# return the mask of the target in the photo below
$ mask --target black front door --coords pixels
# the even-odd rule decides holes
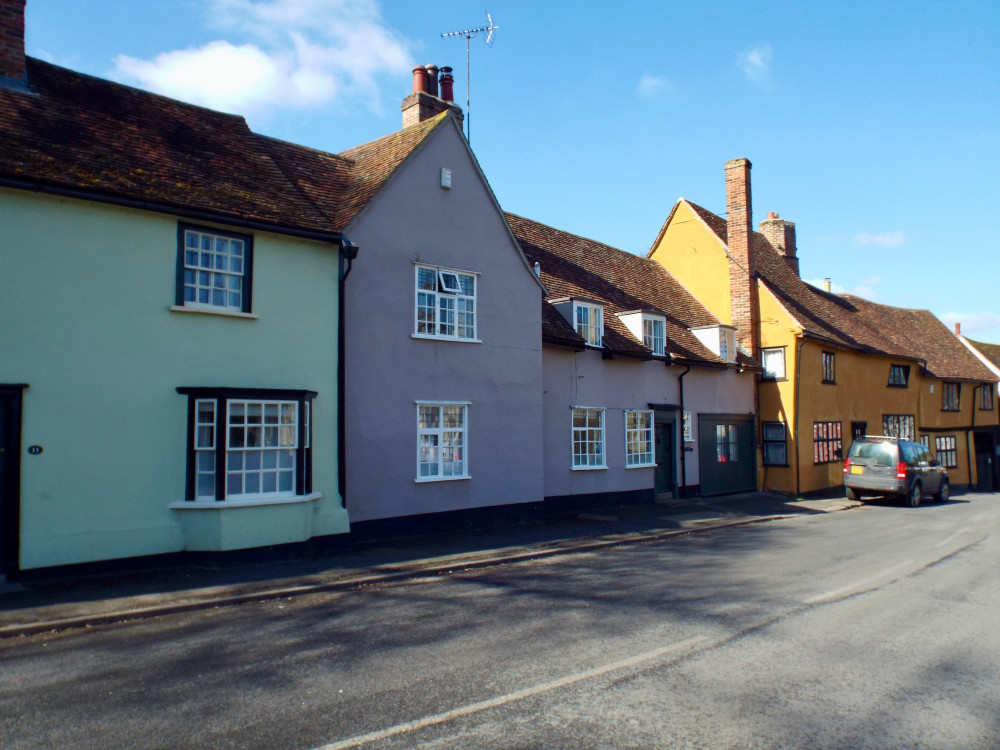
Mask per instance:
[[[19,454],[20,448],[21,392],[20,388],[0,386],[0,580],[5,576],[10,576],[18,570],[20,510],[19,491],[20,477]]]
[[[658,499],[672,497],[675,486],[674,470],[675,460],[673,445],[674,441],[675,422],[655,422],[655,457],[656,461],[655,482],[655,492]]]
[[[995,445],[993,436],[988,433],[974,433],[974,441],[977,470],[977,481],[976,490],[982,492],[992,492],[997,489],[995,481]]]

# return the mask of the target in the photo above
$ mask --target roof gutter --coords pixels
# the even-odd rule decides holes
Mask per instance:
[[[29,181],[0,177],[0,186],[52,195],[81,199],[129,208],[169,214],[186,218],[225,224],[246,229],[270,232],[328,243],[339,244],[343,235],[338,231],[324,232],[274,224],[168,204],[128,198],[81,189],[64,187]]]

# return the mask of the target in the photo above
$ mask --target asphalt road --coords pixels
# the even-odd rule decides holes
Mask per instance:
[[[0,641],[0,746],[7,748],[237,747],[242,748],[655,748],[994,748],[1000,745],[1000,591],[999,496],[967,495],[954,502],[911,509],[885,505],[714,531],[643,544],[349,591],[221,608],[87,630]]]

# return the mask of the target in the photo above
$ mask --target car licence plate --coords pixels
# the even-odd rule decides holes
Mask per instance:
[[[851,474],[863,474],[863,468],[862,466],[852,465],[851,468]]]

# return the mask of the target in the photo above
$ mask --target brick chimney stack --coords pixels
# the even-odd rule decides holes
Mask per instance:
[[[955,335],[957,336],[961,336],[961,323],[957,321],[956,321],[954,325]]]
[[[770,211],[766,220],[760,223],[760,231],[770,243],[783,257],[787,264],[798,277],[799,274],[799,263],[797,255],[795,224],[779,218],[778,214]]]
[[[0,0],[0,82],[7,79],[24,85],[27,80],[24,36],[25,32],[24,16],[25,10],[25,0]]]
[[[402,124],[404,128],[426,121],[447,110],[451,111],[461,126],[464,119],[462,109],[452,101],[453,81],[452,68],[446,66],[439,68],[435,65],[419,66],[413,67],[413,91],[402,101]]]
[[[755,358],[759,355],[759,306],[754,266],[752,209],[750,175],[751,164],[748,159],[738,158],[725,163],[725,171],[727,206],[727,242],[729,254],[729,266],[732,324],[736,329],[739,344]]]

